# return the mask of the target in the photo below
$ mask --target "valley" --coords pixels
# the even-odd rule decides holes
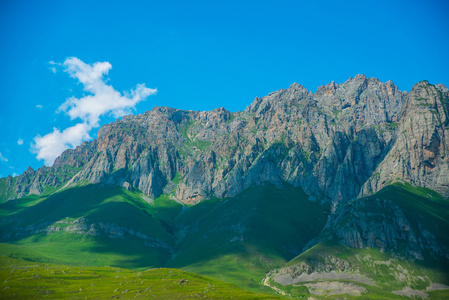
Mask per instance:
[[[274,299],[278,298],[347,299],[400,299],[404,298],[443,299],[449,297],[449,215],[448,111],[449,91],[444,85],[433,85],[426,81],[418,82],[410,92],[402,92],[390,81],[384,83],[375,78],[358,75],[341,84],[333,82],[321,87],[313,94],[297,83],[256,100],[242,112],[230,112],[223,108],[205,112],[159,107],[140,115],[130,115],[100,128],[97,138],[62,153],[51,167],[30,168],[20,176],[0,178],[0,248],[1,298],[59,297],[90,298],[199,298]]]

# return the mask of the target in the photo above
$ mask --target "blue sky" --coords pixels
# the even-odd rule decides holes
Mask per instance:
[[[60,139],[65,129],[85,126],[81,135],[65,144],[72,147],[78,141],[95,137],[99,126],[109,122],[125,112],[142,113],[156,106],[168,106],[182,109],[209,110],[222,106],[231,111],[243,110],[253,99],[298,82],[313,92],[319,86],[335,80],[338,84],[360,73],[385,81],[392,80],[402,90],[409,91],[416,82],[424,79],[449,86],[449,1],[189,1],[18,1],[0,0],[0,98],[0,125],[2,129],[0,144],[0,177],[22,173],[29,165],[36,169],[45,163],[35,145],[42,150],[48,140],[39,140],[39,136]],[[97,62],[108,63],[94,80],[94,85],[98,91],[107,86],[120,93],[116,98],[126,104],[119,109],[102,111],[92,120],[93,112],[74,113],[86,96],[95,95],[80,78]],[[146,89],[135,102],[128,92],[136,88],[138,84],[144,84]],[[78,100],[77,104],[60,109],[70,96]],[[81,63],[65,63],[69,57],[77,57]],[[149,89],[157,89],[157,94],[151,93]],[[61,135],[48,135],[57,132]]]

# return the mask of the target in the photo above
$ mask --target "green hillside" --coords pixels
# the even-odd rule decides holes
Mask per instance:
[[[116,267],[127,268],[119,273],[126,274],[134,296],[168,298],[197,296],[204,291],[203,285],[185,293],[182,279],[198,278],[212,285],[210,277],[239,286],[248,291],[296,298],[313,297],[398,299],[404,296],[437,299],[448,297],[449,265],[443,251],[449,242],[449,201],[431,190],[413,187],[404,183],[397,183],[372,196],[349,202],[337,210],[337,223],[322,230],[328,220],[325,212],[330,209],[310,200],[302,190],[286,185],[282,189],[270,184],[251,187],[235,197],[222,199],[213,198],[192,206],[183,206],[165,195],[153,200],[139,193],[108,185],[88,185],[75,187],[45,196],[30,196],[0,204],[0,254],[4,256],[0,262],[5,292],[19,295],[26,278],[34,278],[32,288],[22,291],[36,294],[49,293],[56,297],[76,286],[78,291],[75,297],[84,297],[90,289],[90,280],[111,281],[97,290],[102,295],[115,296],[119,290],[111,287],[126,281],[114,282]],[[406,239],[384,253],[376,248],[357,249],[344,246],[336,233],[358,227],[357,216],[362,216],[367,225],[380,221],[398,222],[386,203],[390,203],[402,211],[410,227],[421,244],[423,260],[415,259],[409,255],[410,248]],[[70,280],[49,275],[60,269],[75,272],[66,289],[56,287],[58,280]],[[152,294],[138,294],[145,287],[138,284],[139,272],[155,281]],[[308,242],[317,237],[318,244],[300,254]],[[17,266],[27,265],[22,277],[8,274],[17,274]],[[430,234],[441,249],[432,244],[422,244]],[[257,297],[247,291],[241,297]],[[173,285],[177,287],[168,294],[163,294]],[[167,286],[164,278],[173,277]],[[162,269],[142,271],[159,267],[176,269]]]
[[[232,284],[226,283],[212,278],[191,273],[176,269],[151,269],[143,271],[132,271],[127,269],[108,267],[75,267],[38,263],[0,256],[0,299],[8,299],[19,298],[24,299],[37,298],[60,299],[64,298],[77,299],[109,299],[113,298],[164,299],[180,299],[193,298],[216,299],[277,299],[279,297],[249,292]]]
[[[131,268],[158,267],[170,258],[171,254],[170,250],[174,243],[172,229],[174,216],[181,211],[181,206],[173,201],[150,205],[139,195],[114,186],[88,185],[62,191],[46,197],[30,196],[21,199],[9,201],[0,205],[0,213],[3,221],[0,227],[2,242],[10,244],[0,247],[0,254],[44,262],[77,265],[99,266],[107,265]]]
[[[182,229],[179,235],[185,237],[181,239],[177,248],[177,254],[169,264],[171,266],[206,275],[237,284],[241,286],[252,290],[260,288],[260,281],[266,272],[281,265],[298,254],[308,241],[320,232],[326,221],[326,217],[320,203],[309,201],[303,190],[290,187],[279,189],[270,184],[251,188],[234,198],[222,199],[215,199],[203,202],[191,208],[177,218]]]
[[[331,241],[325,241],[320,243],[268,275],[265,279],[266,284],[283,291],[288,296],[295,298],[319,297],[339,299],[343,296],[348,299],[402,299],[406,296],[419,298],[444,299],[449,298],[449,280],[447,272],[447,266],[436,267],[406,260],[391,254],[382,253],[377,249],[356,249],[347,247]],[[298,274],[302,270],[308,270],[307,275],[301,278]],[[292,274],[296,279],[294,283],[290,283]]]
[[[206,200],[195,206],[184,206],[170,199],[168,194],[152,200],[138,193],[133,193],[114,186],[90,185],[75,187],[47,196],[30,196],[0,204],[0,215],[3,221],[0,225],[0,235],[1,239],[0,254],[11,257],[38,262],[77,266],[113,266],[140,270],[156,267],[175,267],[224,280],[254,291],[265,290],[273,292],[260,284],[266,272],[283,264],[298,254],[308,241],[319,233],[326,221],[324,210],[318,202],[309,201],[303,191],[288,186],[282,189],[269,184],[251,188],[234,198]]]
[[[401,299],[405,296],[414,298],[449,299],[449,263],[446,257],[440,255],[438,251],[423,245],[424,259],[414,259],[407,252],[407,241],[403,241],[396,249],[388,249],[385,253],[375,248],[356,249],[348,247],[340,243],[339,239],[335,233],[343,228],[349,228],[354,221],[354,216],[366,212],[367,218],[378,218],[379,214],[386,214],[388,210],[382,210],[382,201],[390,201],[399,207],[403,212],[419,240],[423,243],[426,232],[432,232],[434,240],[444,247],[448,247],[449,221],[449,201],[433,191],[422,188],[416,188],[404,183],[397,183],[384,189],[373,196],[355,200],[345,206],[352,208],[336,223],[321,234],[323,240],[319,243],[287,263],[282,267],[272,271],[265,278],[265,284],[294,298],[300,298],[312,296],[338,299],[343,296],[348,299],[361,297],[365,299]],[[384,215],[383,219],[387,220],[389,216]]]

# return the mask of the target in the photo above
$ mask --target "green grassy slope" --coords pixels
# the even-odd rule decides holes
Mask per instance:
[[[322,208],[319,203],[310,201],[301,189],[295,189],[291,187],[280,189],[268,184],[251,188],[234,198],[226,199],[214,199],[203,202],[191,208],[178,217],[177,221],[181,224],[183,229],[180,233],[180,237],[184,236],[177,247],[177,254],[168,265],[217,278],[234,283],[249,289],[256,290],[261,288],[260,282],[264,275],[271,269],[281,265],[298,254],[308,241],[319,233],[326,221],[326,217]]]
[[[412,259],[404,251],[405,247],[400,245],[397,249],[389,249],[384,254],[378,249],[360,249],[350,248],[337,242],[338,238],[332,235],[332,231],[340,230],[352,222],[353,216],[361,212],[353,210],[339,221],[343,224],[336,224],[326,230],[326,239],[290,261],[282,267],[272,271],[267,277],[267,284],[286,293],[294,298],[313,297],[337,298],[388,299],[403,299],[400,290],[410,297],[436,299],[449,299],[449,261],[443,256],[438,255],[423,248],[424,260]],[[396,183],[385,188],[373,196],[355,200],[366,202],[362,205],[355,206],[350,203],[346,205],[362,209],[369,218],[378,218],[382,207],[373,199],[379,199],[391,201],[401,209],[409,222],[418,239],[422,238],[426,231],[431,232],[440,246],[448,247],[449,221],[449,201],[433,191],[422,188],[417,188],[405,183]],[[340,291],[346,288],[346,292],[336,294]]]
[[[165,195],[152,201],[137,193],[133,193],[114,186],[90,185],[75,187],[47,196],[30,196],[0,204],[0,239],[0,255],[40,262],[77,266],[111,266],[135,269],[146,269],[150,267],[171,267],[180,268],[234,283],[252,290],[265,289],[259,282],[268,270],[281,265],[298,254],[308,240],[319,233],[327,219],[319,203],[309,201],[302,190],[289,187],[281,190],[269,184],[249,189],[235,198],[207,200],[195,206],[183,207]],[[139,238],[137,232],[145,235],[148,239]],[[99,224],[111,227],[107,232]],[[76,226],[85,226],[80,230],[76,231]],[[91,226],[95,227],[92,234]]]
[[[69,189],[49,196],[40,197],[36,196],[30,196],[0,204],[0,216],[2,220],[0,227],[0,236],[3,242],[9,244],[0,246],[0,254],[22,257],[37,261],[78,265],[108,265],[133,268],[155,266],[159,266],[169,259],[171,255],[167,248],[174,245],[173,226],[173,217],[181,211],[181,206],[173,201],[149,204],[142,199],[139,194],[129,192],[119,187],[95,185],[89,185]],[[97,234],[87,233],[92,224],[97,224]],[[48,232],[48,227],[58,227],[58,231]],[[146,235],[147,239],[138,238],[137,232]],[[75,226],[86,226],[81,230],[77,230]],[[145,247],[145,242],[152,245]],[[104,228],[100,228],[98,224],[102,224]],[[133,230],[131,235],[129,229]],[[109,228],[106,233],[105,228]]]
[[[18,298],[22,299],[39,298],[61,299],[65,298],[76,299],[109,299],[113,298],[171,299],[203,298],[208,299],[277,299],[279,297],[249,292],[232,284],[226,283],[212,278],[194,274],[175,269],[151,269],[143,271],[138,271],[109,267],[74,267],[37,263],[0,256],[0,299],[11,299]]]
[[[359,289],[363,298],[401,298],[392,292],[408,288],[417,293],[425,293],[435,299],[447,297],[447,290],[426,290],[432,283],[449,284],[449,263],[427,252],[424,261],[409,261],[399,250],[383,253],[376,249],[352,249],[332,241],[324,241],[298,256],[308,241],[319,235],[327,220],[324,209],[319,203],[310,201],[302,190],[287,186],[282,189],[267,184],[251,188],[232,198],[206,200],[194,206],[182,206],[165,195],[152,201],[140,194],[112,186],[90,185],[76,187],[45,196],[30,196],[0,204],[0,254],[10,258],[21,258],[40,264],[45,263],[78,266],[76,273],[90,265],[106,272],[110,267],[122,267],[140,271],[156,267],[169,267],[208,276],[240,286],[247,290],[274,294],[277,289],[293,297],[321,297],[340,298],[331,287],[327,290],[317,284],[324,283],[341,287]],[[401,209],[418,237],[422,237],[423,229],[435,235],[435,240],[441,245],[449,245],[449,201],[432,191],[397,183],[370,197],[356,200],[364,201],[364,205],[353,206],[364,211],[369,218],[378,218],[381,206],[370,200],[381,199],[390,201]],[[271,272],[268,281],[264,280],[266,273],[274,269],[289,270],[303,263],[312,267],[314,271],[333,270],[339,272],[335,260],[349,266],[343,271],[349,274],[362,274],[376,285],[341,278],[310,281],[284,285],[273,279],[280,271]],[[55,278],[40,276],[41,280],[36,279],[35,285],[42,287]],[[3,260],[0,265],[13,275],[11,264]],[[351,223],[352,210],[339,221]],[[343,228],[344,224],[336,224],[327,231]],[[52,292],[55,297],[62,291],[54,287]],[[128,270],[130,278],[136,278],[137,273]],[[344,297],[357,297],[355,292]],[[177,285],[182,278],[169,284]],[[68,286],[75,286],[78,281],[74,281]],[[159,294],[168,298],[177,296]],[[193,295],[200,295],[194,289]],[[166,278],[170,275],[160,273]]]

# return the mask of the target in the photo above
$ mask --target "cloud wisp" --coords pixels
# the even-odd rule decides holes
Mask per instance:
[[[0,153],[0,162],[8,162],[8,159],[3,156],[1,152]]]
[[[22,145],[24,142],[22,138],[19,138],[17,142],[18,145]]]
[[[79,123],[62,131],[56,128],[50,133],[43,136],[35,136],[32,150],[38,159],[43,159],[46,165],[51,165],[54,161],[64,150],[75,147],[84,141],[90,139],[90,131],[94,128],[99,127],[101,117],[105,115],[110,115],[114,117],[120,117],[130,113],[137,103],[143,101],[149,96],[155,94],[158,90],[145,87],[145,84],[138,84],[135,89],[122,94],[114,89],[111,85],[107,85],[103,77],[107,74],[112,67],[109,62],[97,62],[91,65],[85,63],[76,57],[72,57],[65,60],[63,64],[51,63],[61,67],[72,77],[78,80],[83,86],[84,91],[90,93],[82,98],[70,97],[58,108],[57,112],[61,112],[67,114],[73,120],[80,119]]]

